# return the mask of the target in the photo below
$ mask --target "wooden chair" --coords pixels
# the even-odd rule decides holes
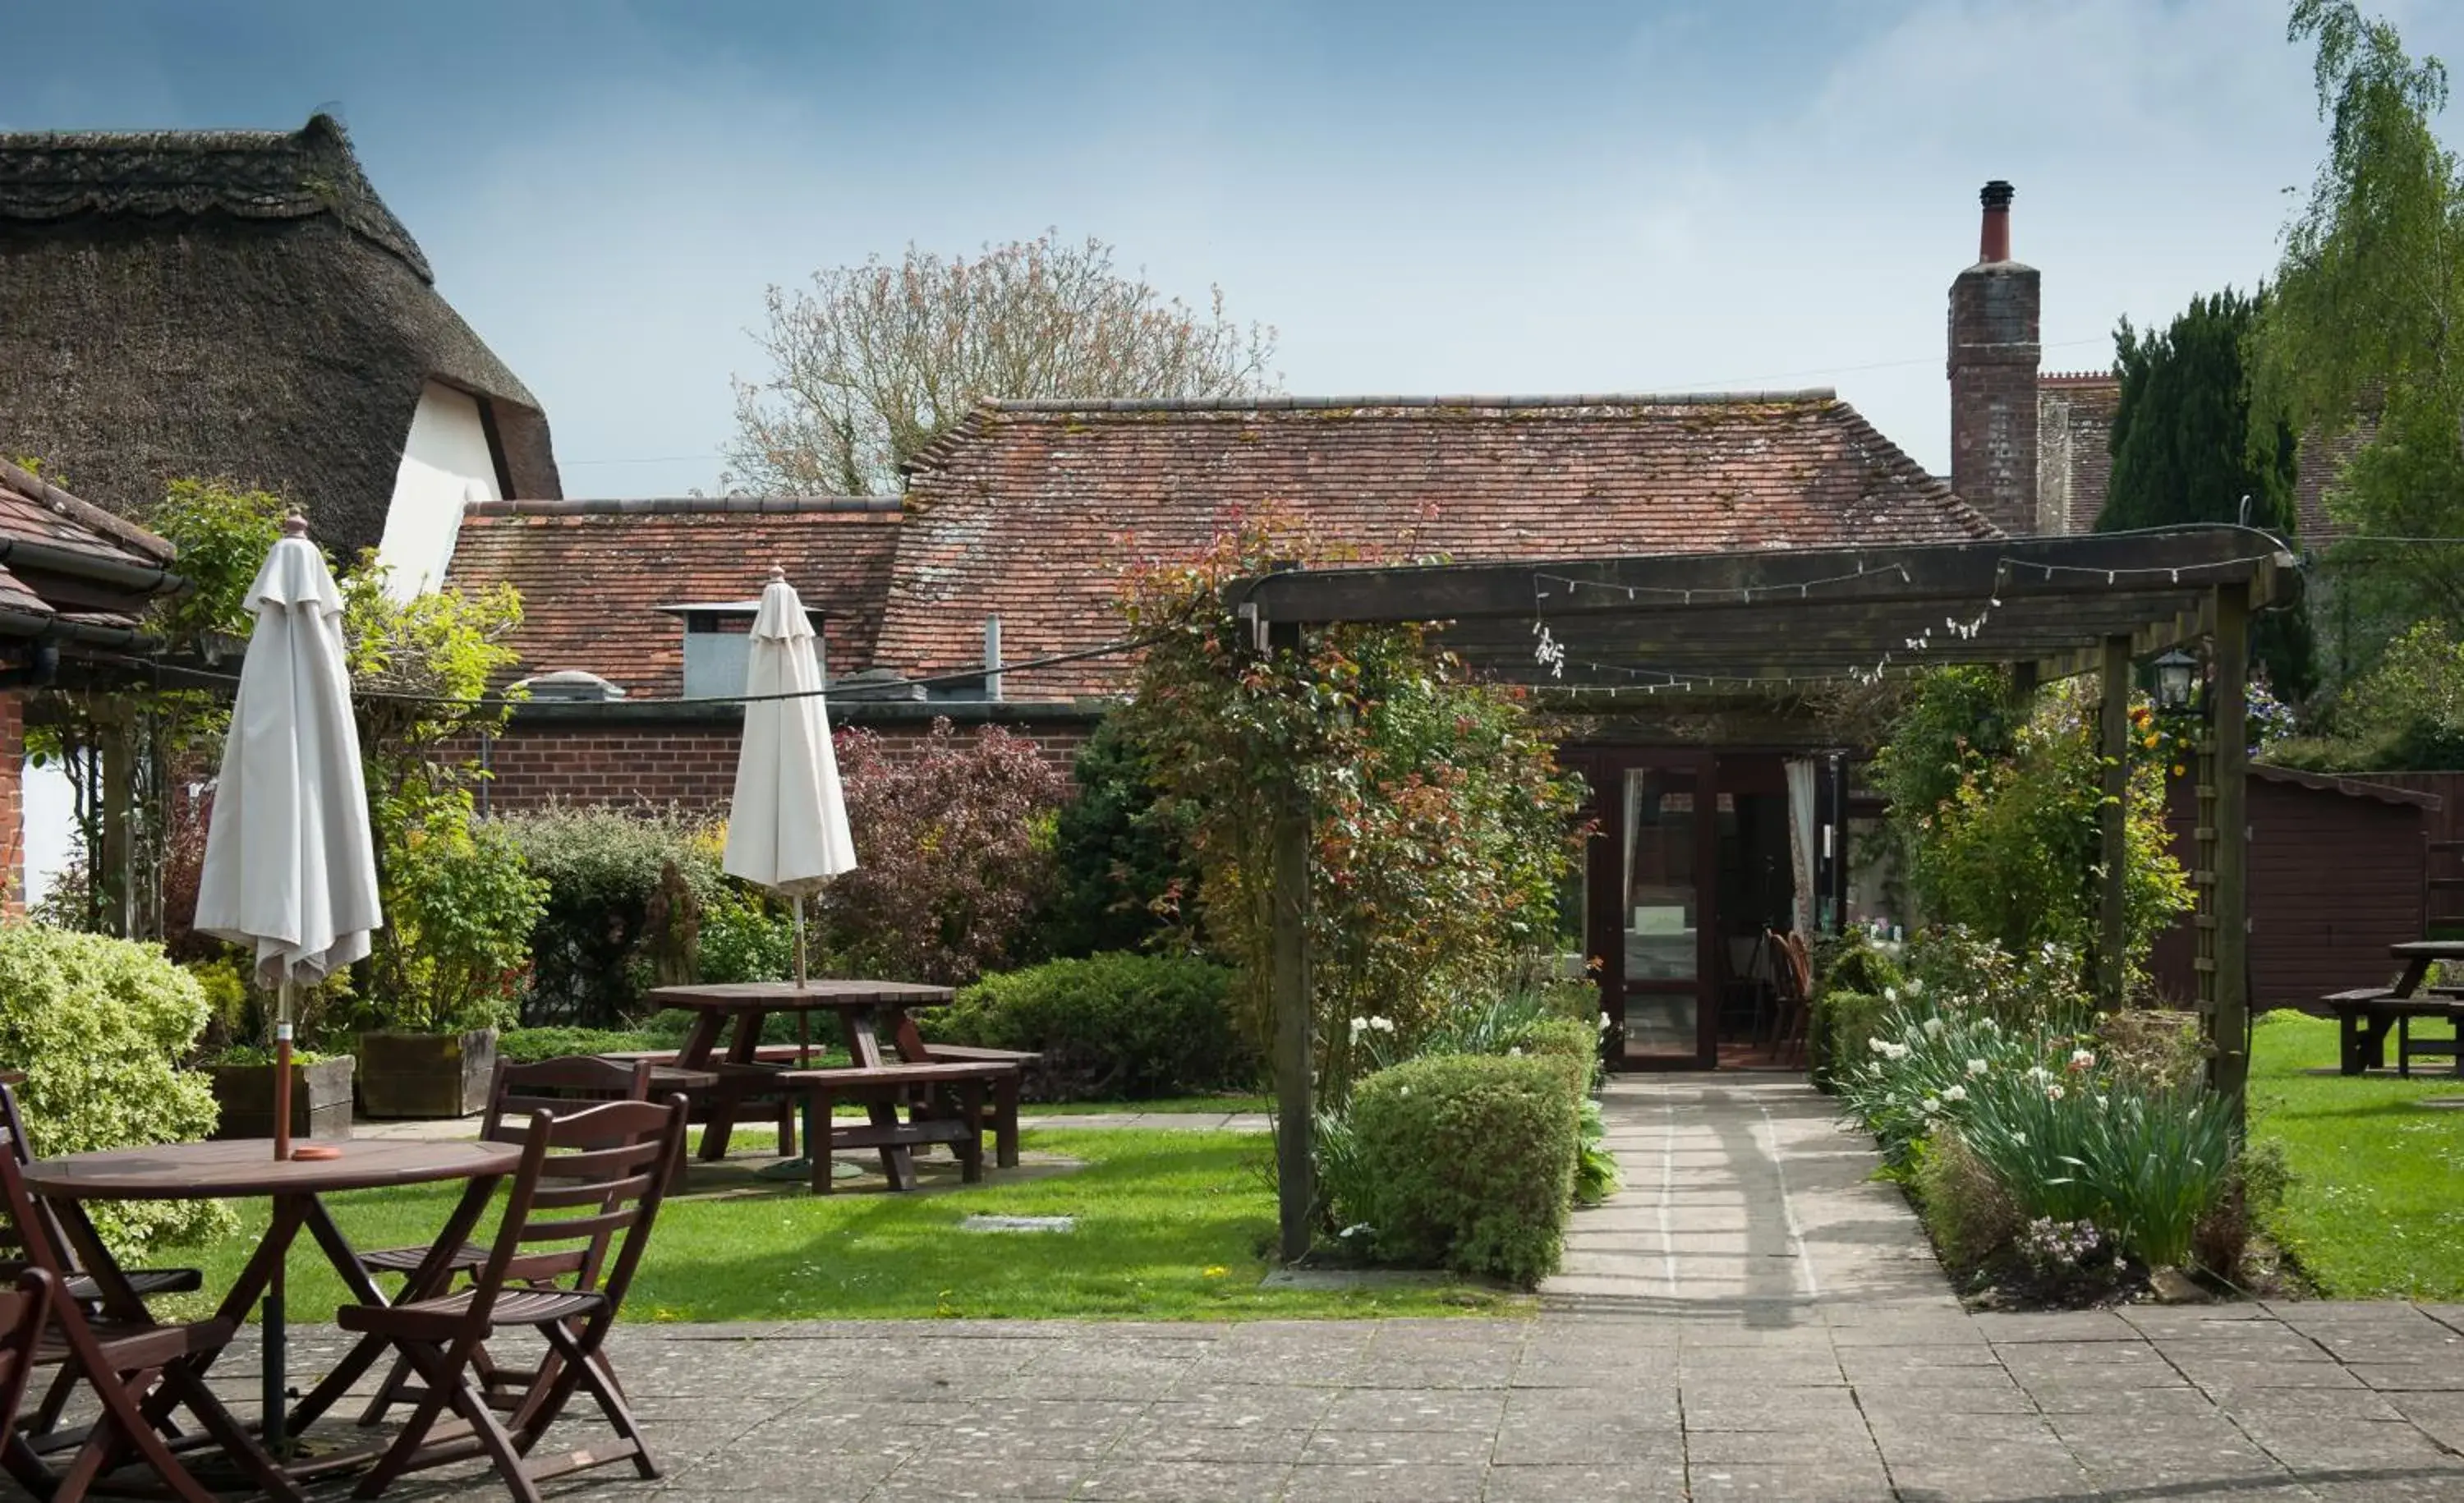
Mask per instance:
[[[91,1316],[100,1315],[96,1283],[82,1269],[52,1206],[38,1198],[32,1203],[35,1220],[30,1230],[43,1237],[55,1257],[53,1266],[64,1271],[67,1277],[56,1293],[84,1306]],[[140,1296],[192,1293],[202,1288],[202,1271],[192,1268],[122,1270],[126,1284]],[[5,1129],[11,1152],[21,1169],[34,1157],[13,1089],[8,1079],[0,1079],[0,1129]],[[39,1432],[55,1431],[77,1384],[77,1374],[63,1366],[38,1407],[32,1426]],[[24,1258],[0,1256],[0,1278],[11,1277],[34,1266]]]
[[[1785,935],[1766,930],[1766,938],[1775,961],[1774,971],[1775,1007],[1766,1048],[1774,1063],[1802,1063],[1805,1055],[1813,993],[1813,975],[1809,950],[1802,936],[1793,931]]]
[[[32,1374],[57,1285],[51,1274],[38,1268],[28,1268],[19,1274],[12,1289],[0,1294],[0,1436],[14,1435],[18,1412]]]
[[[0,1209],[27,1262],[63,1293],[50,1299],[41,1337],[33,1348],[33,1366],[56,1365],[92,1390],[100,1409],[95,1423],[78,1431],[48,1434],[40,1429],[12,1428],[0,1445],[0,1466],[38,1497],[56,1503],[77,1503],[132,1454],[153,1470],[170,1493],[190,1503],[217,1503],[174,1453],[167,1417],[173,1404],[187,1409],[215,1445],[246,1470],[257,1487],[287,1503],[301,1499],[298,1489],[207,1386],[197,1364],[230,1345],[238,1322],[220,1316],[190,1322],[160,1323],[139,1310],[90,1314],[86,1303],[65,1293],[71,1279],[43,1227],[55,1225],[26,1184],[23,1147],[6,1122],[0,1123],[11,1140],[0,1156]],[[76,1448],[65,1469],[54,1470],[48,1457]]]
[[[565,1056],[526,1064],[496,1061],[479,1136],[487,1141],[522,1142],[532,1121],[541,1115],[561,1120],[610,1101],[646,1101],[656,1064],[647,1057],[617,1061],[596,1056]],[[359,1263],[372,1274],[396,1273],[407,1280],[424,1266],[432,1249],[425,1245],[381,1249],[359,1255]],[[373,1425],[406,1397],[409,1369],[399,1361],[360,1415],[359,1425]],[[487,1260],[489,1249],[468,1241],[452,1251],[442,1271],[446,1279],[475,1272]],[[361,1341],[341,1366],[356,1377],[382,1356],[385,1342],[373,1337]],[[483,1351],[476,1360],[492,1383],[498,1372]],[[683,1165],[678,1161],[673,1189],[680,1187]],[[406,1296],[416,1297],[421,1292],[405,1290]]]
[[[611,1100],[647,1101],[655,1065],[647,1058],[619,1062],[593,1056],[566,1056],[527,1064],[496,1061],[479,1136],[484,1141],[520,1142],[532,1119],[541,1112],[561,1119]],[[424,1246],[385,1249],[360,1254],[359,1262],[372,1273],[385,1272],[407,1276],[422,1267],[432,1249]],[[449,1272],[470,1272],[485,1262],[488,1249],[467,1242],[453,1253]]]
[[[456,1293],[388,1306],[345,1305],[336,1315],[342,1329],[384,1338],[416,1370],[425,1384],[404,1431],[354,1492],[359,1498],[376,1497],[407,1471],[485,1455],[521,1503],[538,1503],[541,1480],[627,1459],[645,1479],[660,1474],[603,1350],[684,1146],[687,1108],[681,1095],[660,1102],[611,1102],[561,1118],[546,1110],[533,1114],[495,1241],[470,1286]],[[476,1365],[487,1341],[508,1327],[528,1327],[545,1339],[550,1351],[518,1395],[494,1392]],[[542,1448],[538,1443],[577,1392],[588,1392],[618,1437],[608,1449]],[[429,1440],[449,1410],[470,1432]]]

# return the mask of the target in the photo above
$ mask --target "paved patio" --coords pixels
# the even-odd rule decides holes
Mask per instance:
[[[1869,1182],[1873,1158],[1801,1084],[1773,1077],[1622,1079],[1609,1090],[1611,1131],[1629,1183],[1612,1205],[1579,1214],[1567,1266],[1533,1318],[1199,1325],[958,1322],[627,1327],[616,1359],[668,1467],[655,1484],[615,1470],[575,1481],[554,1496],[622,1498],[1331,1500],[1851,1499],[2353,1499],[2464,1496],[2464,1307],[2298,1304],[1972,1317],[1959,1310],[1897,1192]],[[501,1497],[476,1473],[403,1496]],[[235,1351],[222,1373],[245,1391],[250,1357]],[[301,1344],[295,1372],[322,1368],[314,1342]]]

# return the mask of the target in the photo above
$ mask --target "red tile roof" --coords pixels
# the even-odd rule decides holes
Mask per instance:
[[[900,512],[894,497],[690,497],[642,500],[524,500],[479,502],[467,507],[449,579],[466,589],[510,582],[524,598],[524,621],[513,642],[522,656],[521,675],[579,668],[611,680],[632,697],[673,698],[682,693],[682,621],[660,607],[755,599],[777,564],[809,608],[823,610],[829,671],[834,677],[869,666]]]
[[[0,554],[11,558],[11,566],[0,567],[0,608],[26,624],[28,618],[118,628],[133,626],[158,586],[145,581],[160,581],[176,554],[170,543],[149,531],[82,500],[15,464],[0,461]],[[74,605],[65,606],[45,597],[62,575],[78,579]],[[106,597],[124,589],[126,609],[98,609],[94,596],[99,587]],[[26,544],[67,557],[46,563],[16,548]],[[83,573],[83,563],[106,566],[102,583]],[[146,574],[112,576],[109,569],[150,571]]]
[[[1004,657],[1013,662],[1098,646],[1120,632],[1112,603],[1117,566],[1129,557],[1196,551],[1228,509],[1276,500],[1329,537],[1401,556],[1447,555],[1461,561],[1974,540],[1995,530],[1830,391],[1538,398],[1307,398],[984,404],[917,460],[874,663],[907,673],[979,665],[984,617],[1001,617]],[[1124,674],[1117,658],[1012,674],[1012,698],[1113,692]]]

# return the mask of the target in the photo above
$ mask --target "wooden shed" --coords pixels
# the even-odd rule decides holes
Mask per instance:
[[[2442,802],[2435,794],[2254,763],[2248,779],[2252,1008],[2307,1006],[2339,989],[2384,983],[2391,972],[2388,945],[2424,937],[2429,829]],[[2196,995],[2191,926],[2187,915],[2156,945],[2151,966],[2159,991],[2180,1001]],[[2168,787],[2168,820],[2179,854],[2193,851],[2195,819],[2193,791],[2186,778]]]

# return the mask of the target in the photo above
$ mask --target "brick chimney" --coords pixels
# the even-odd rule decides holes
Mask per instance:
[[[1947,371],[1951,402],[1951,487],[1966,501],[2007,532],[2021,536],[2036,532],[2037,452],[2037,377],[2040,355],[2040,273],[2011,258],[2010,207],[2013,192],[2011,184],[1996,179],[1983,187],[1979,262],[1956,276],[1949,294]]]

